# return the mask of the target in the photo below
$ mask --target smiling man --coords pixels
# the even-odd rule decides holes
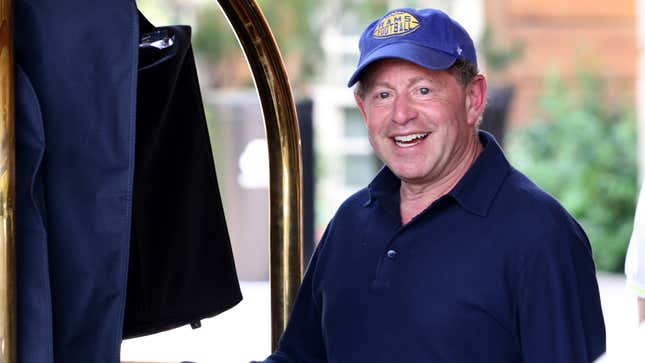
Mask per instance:
[[[372,147],[385,165],[368,186],[349,198],[335,213],[310,263],[286,330],[275,353],[264,362],[387,362],[572,363],[591,362],[605,351],[605,330],[589,241],[580,226],[557,202],[510,165],[493,137],[477,128],[486,104],[486,80],[478,71],[474,44],[464,29],[445,14],[434,9],[417,10],[395,9],[370,24],[361,36],[359,64],[348,85],[355,86],[355,99],[365,121]]]

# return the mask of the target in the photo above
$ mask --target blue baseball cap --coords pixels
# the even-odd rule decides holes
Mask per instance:
[[[363,32],[359,42],[360,58],[356,69],[348,83],[348,87],[352,86],[359,80],[361,72],[369,65],[376,61],[387,58],[395,58],[402,59],[432,70],[444,70],[452,66],[457,59],[461,59],[477,65],[474,43],[464,28],[442,11],[434,9],[417,10],[410,8],[401,8],[390,11],[380,18],[372,22]]]

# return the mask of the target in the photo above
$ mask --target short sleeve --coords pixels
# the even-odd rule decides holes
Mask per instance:
[[[327,361],[324,340],[322,335],[320,302],[314,291],[314,276],[317,272],[318,260],[328,238],[331,225],[330,223],[315,251],[311,259],[302,283],[299,290],[285,330],[279,341],[277,350],[262,363],[298,363],[302,362],[313,363],[322,363]]]
[[[630,240],[625,263],[626,286],[629,291],[641,297],[645,298],[645,188],[642,188],[640,194],[635,214],[633,232]]]
[[[535,247],[523,258],[518,309],[518,323],[523,361],[527,363],[549,362],[554,363],[591,362],[605,352],[605,328],[595,270],[589,243],[583,231],[575,222],[571,221],[571,225],[537,234],[534,240]]]

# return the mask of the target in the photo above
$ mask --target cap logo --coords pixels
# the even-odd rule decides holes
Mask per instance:
[[[386,38],[391,36],[408,34],[416,30],[419,26],[419,20],[407,12],[395,11],[382,19],[377,25],[374,30],[373,35],[376,38]]]

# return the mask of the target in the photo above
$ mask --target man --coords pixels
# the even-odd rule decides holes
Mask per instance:
[[[645,227],[645,187],[641,189],[634,219],[634,225],[628,249],[625,263],[626,285],[627,289],[636,295],[638,310],[638,319],[641,324],[645,321]]]
[[[355,97],[366,124],[371,144],[385,165],[368,187],[353,195],[340,207],[326,231],[310,263],[286,329],[275,352],[265,362],[492,362],[549,362],[576,363],[592,361],[605,351],[605,331],[589,241],[578,224],[557,202],[509,165],[492,135],[476,130],[486,103],[486,79],[478,73],[474,44],[464,29],[444,13],[430,9],[417,11],[408,8],[391,11],[368,26],[361,38],[359,64],[348,85],[357,83]]]

